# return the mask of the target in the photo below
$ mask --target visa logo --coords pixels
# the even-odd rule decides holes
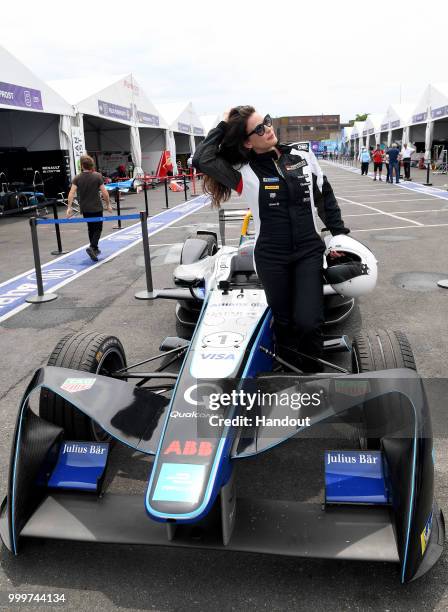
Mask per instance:
[[[205,360],[234,360],[236,356],[232,353],[201,353],[201,358]]]

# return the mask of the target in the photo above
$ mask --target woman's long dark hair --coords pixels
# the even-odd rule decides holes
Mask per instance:
[[[224,159],[232,165],[244,164],[248,161],[250,150],[244,146],[247,132],[246,126],[247,120],[255,111],[253,107],[248,105],[235,107],[230,110],[227,121],[228,125],[226,133],[221,143],[218,155]],[[221,203],[229,200],[231,195],[231,189],[223,185],[210,176],[204,176],[204,192],[212,196],[212,206],[219,207]]]

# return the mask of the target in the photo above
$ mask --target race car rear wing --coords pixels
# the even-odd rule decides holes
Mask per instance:
[[[242,230],[242,235],[246,235],[250,218],[251,218],[251,213],[250,209],[245,209],[231,210],[219,209],[219,229],[221,241],[222,246],[225,246],[226,237],[225,236],[225,230],[226,222],[244,222]]]

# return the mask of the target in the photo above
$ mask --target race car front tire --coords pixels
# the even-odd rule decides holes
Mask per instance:
[[[384,330],[363,330],[354,337],[352,345],[352,370],[354,374],[400,368],[417,369],[412,349],[406,334],[400,331]],[[375,409],[371,404],[368,411],[363,410],[363,418],[364,422],[358,436],[361,448],[374,450],[381,448],[381,442],[379,438],[369,436],[369,432],[375,428],[369,420],[368,412]],[[394,401],[390,398],[378,398],[377,402],[383,403]]]
[[[106,376],[115,371],[126,366],[126,358],[124,349],[118,338],[94,332],[82,332],[65,336],[57,344],[50,356],[47,365],[72,369]],[[64,429],[64,437],[69,440],[105,441],[109,439],[108,434],[92,420],[84,415],[71,404],[47,389],[42,389],[39,404],[39,415],[46,420]]]

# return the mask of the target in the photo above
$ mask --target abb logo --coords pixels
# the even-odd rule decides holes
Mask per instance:
[[[200,456],[204,457],[212,455],[213,447],[212,443],[205,441],[198,442],[194,440],[188,440],[182,443],[178,440],[173,440],[163,452],[164,455],[176,454],[174,455],[193,456]]]

